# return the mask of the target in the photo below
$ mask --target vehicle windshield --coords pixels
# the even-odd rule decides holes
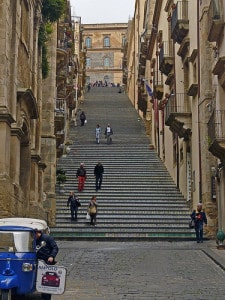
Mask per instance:
[[[32,252],[34,251],[33,242],[34,240],[32,232],[26,231],[0,231],[0,252]]]

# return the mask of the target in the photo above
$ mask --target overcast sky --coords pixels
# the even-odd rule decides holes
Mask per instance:
[[[133,18],[134,12],[135,0],[70,0],[71,6],[72,6],[71,10],[72,16],[77,16],[81,17],[81,22],[85,24],[100,23],[127,23],[129,19]]]

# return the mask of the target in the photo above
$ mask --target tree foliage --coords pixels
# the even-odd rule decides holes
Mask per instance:
[[[61,16],[64,12],[65,11],[66,1],[64,0],[43,0],[42,5],[43,5],[42,10],[42,14],[45,22],[47,21],[52,22],[56,22]]]
[[[47,47],[46,43],[48,39],[48,35],[52,33],[51,23],[53,23],[60,19],[60,18],[63,14],[65,12],[66,4],[66,0],[43,0],[42,5],[42,12],[43,24],[40,26],[39,33],[38,43],[41,48],[42,46],[42,74],[43,78],[47,78],[49,71],[49,65],[47,55]]]

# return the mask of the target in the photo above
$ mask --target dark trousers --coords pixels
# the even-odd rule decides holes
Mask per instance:
[[[48,294],[42,293],[41,296],[42,299],[45,300],[51,300],[51,294]]]
[[[90,223],[91,225],[95,225],[96,223],[96,215],[98,214],[90,214]]]
[[[102,177],[102,174],[98,175],[96,175],[96,190],[101,189],[102,179],[103,175]]]
[[[202,242],[203,240],[203,223],[197,223],[195,224],[196,240],[198,242]]]
[[[72,206],[71,204],[70,208],[71,212],[71,220],[77,220],[77,215],[78,207],[76,206]]]

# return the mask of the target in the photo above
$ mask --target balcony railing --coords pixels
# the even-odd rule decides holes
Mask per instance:
[[[221,1],[219,0],[211,0],[208,13],[208,40],[211,42],[217,42],[221,35],[221,32],[224,26],[224,22],[223,9],[221,6]]]
[[[212,114],[208,123],[208,127],[209,145],[209,151],[215,156],[225,163],[225,110],[216,110]]]
[[[178,1],[174,10],[173,10],[171,22],[171,29],[172,33],[175,28],[178,21],[187,20],[188,20],[188,2],[186,1]]]
[[[166,115],[166,119],[170,119],[168,118],[172,115],[170,114],[190,114],[191,112],[190,103],[189,103],[187,94],[183,93],[176,93],[176,95],[171,95],[168,99],[168,101],[165,107]]]
[[[153,74],[153,84],[154,86],[163,85],[163,76],[161,72],[157,71],[156,70]]]
[[[153,74],[153,82],[154,92],[154,96],[159,100],[161,100],[163,96],[164,89],[163,88],[163,76],[161,72],[157,71],[156,70]]]
[[[171,36],[175,41],[176,42],[180,44],[184,38],[187,34],[189,30],[188,10],[188,1],[178,1],[173,11],[171,21]]]
[[[173,57],[174,53],[173,49],[173,45],[172,41],[163,41],[161,47],[159,54],[159,67],[160,71],[166,75],[168,75],[171,71],[173,67]]]
[[[56,99],[55,104],[55,113],[58,114],[63,114],[64,116],[65,108],[65,100],[63,99]]]
[[[181,93],[176,93],[176,96],[172,95],[169,97],[165,107],[165,124],[170,127],[170,130],[175,133],[177,133],[179,137],[184,139],[186,141],[190,139],[191,134],[191,130],[190,126],[191,122],[191,112],[190,105],[189,103],[187,94]]]
[[[211,144],[212,143],[216,140],[221,140],[225,141],[225,110],[217,110],[215,111],[214,111],[208,123],[208,132],[210,140]]]

